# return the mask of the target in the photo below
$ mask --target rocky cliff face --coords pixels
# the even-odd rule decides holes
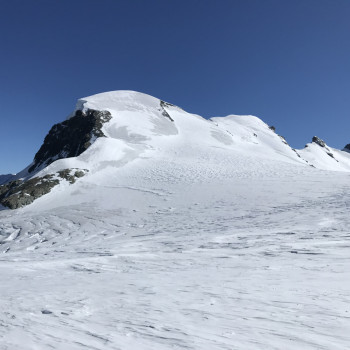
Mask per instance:
[[[312,139],[312,142],[317,144],[321,147],[325,147],[324,148],[326,147],[326,143],[323,140],[316,136],[315,135]]]
[[[55,161],[59,159],[79,156],[83,152],[99,137],[104,137],[102,126],[111,119],[111,114],[107,111],[100,111],[89,109],[84,112],[80,110],[76,111],[73,117],[53,126],[44,140],[43,144],[35,156],[33,163],[28,170],[28,174],[33,174]],[[79,178],[85,175],[86,170],[76,169],[64,169],[54,174],[50,174],[40,177],[28,177],[24,179],[11,180],[12,175],[0,176],[0,204],[11,209],[16,209],[28,205],[38,198],[50,192],[52,188],[59,184],[61,181],[65,180],[72,184]]]
[[[90,109],[85,112],[78,110],[73,117],[53,126],[44,140],[43,144],[35,156],[33,164],[28,170],[29,174],[37,170],[50,164],[56,160],[64,158],[75,157],[82,153],[93,143],[96,138],[104,136],[102,129],[103,124],[107,122],[112,118],[108,111],[99,111]]]

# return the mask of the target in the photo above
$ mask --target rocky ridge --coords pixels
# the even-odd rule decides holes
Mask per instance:
[[[47,169],[49,165],[58,160],[77,157],[84,152],[99,138],[118,139],[117,143],[104,142],[108,147],[108,156],[114,162],[117,152],[129,154],[138,153],[144,143],[154,137],[178,135],[178,129],[182,131],[182,135],[189,139],[197,138],[197,142],[201,144],[203,140],[213,145],[218,141],[220,146],[224,145],[233,151],[247,148],[255,154],[259,153],[264,157],[266,152],[270,152],[276,160],[276,155],[284,157],[301,164],[323,169],[336,169],[335,161],[340,164],[339,169],[349,171],[350,165],[342,169],[343,161],[347,164],[350,151],[350,144],[346,145],[342,152],[327,146],[323,140],[316,136],[312,137],[312,143],[305,146],[304,150],[296,150],[289,145],[284,137],[278,134],[275,127],[267,125],[257,117],[251,116],[232,116],[208,119],[216,126],[208,126],[208,120],[186,112],[180,108],[169,103],[141,93],[126,91],[116,91],[92,96],[79,100],[75,111],[70,118],[53,126],[45,138],[31,165],[17,175],[0,175],[0,204],[11,209],[19,208],[29,204],[38,198],[48,193],[64,179],[73,185],[77,178],[84,176],[88,172],[77,168],[86,168],[90,169],[88,164],[70,162]],[[212,139],[205,140],[205,134],[210,131]],[[154,150],[154,146],[149,143],[147,147]],[[102,167],[110,164],[110,159]],[[104,160],[104,153],[99,157]],[[164,123],[164,117],[168,120]],[[124,145],[128,146],[123,150]]]
[[[325,141],[316,136],[315,135],[312,139],[312,142],[325,149],[328,156],[329,156],[334,159],[334,160],[338,162],[337,158],[336,160],[334,156],[334,155],[329,148],[325,142]],[[306,146],[307,148],[307,145]]]
[[[0,186],[0,204],[11,209],[16,209],[30,204],[38,198],[50,192],[52,188],[59,184],[63,180],[65,180],[72,184],[79,178],[84,176],[88,170],[76,169],[64,169],[54,174],[50,174],[40,177],[35,177],[28,180],[14,180],[4,185]]]
[[[350,144],[348,144],[344,147],[343,151],[350,153]]]
[[[97,138],[105,136],[102,130],[102,126],[111,119],[111,114],[107,111],[101,111],[90,109],[85,110],[87,111],[77,110],[72,117],[60,123],[54,125],[46,136],[42,145],[36,154],[32,163],[28,170],[28,174],[22,178],[13,180],[14,175],[0,175],[0,204],[10,209],[16,209],[30,204],[35,200],[48,193],[63,180],[65,180],[72,184],[79,178],[85,175],[88,170],[74,169],[64,169],[52,174],[47,174],[43,176],[34,177],[36,173],[45,168],[56,160],[78,156],[88,149]]]
[[[111,114],[107,111],[99,111],[89,109],[86,111],[77,110],[73,117],[53,126],[45,138],[43,144],[35,156],[33,163],[28,170],[30,174],[47,166],[58,159],[74,157],[78,156],[82,153],[94,142],[96,138],[105,136],[102,130],[102,126],[111,119]]]

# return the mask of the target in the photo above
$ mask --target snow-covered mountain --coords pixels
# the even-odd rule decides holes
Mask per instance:
[[[303,159],[307,160],[309,164],[310,164],[317,168],[321,169],[337,171],[345,171],[349,172],[350,170],[349,154],[346,150],[346,148],[342,151],[330,147],[322,140],[315,136],[314,136],[311,143],[307,144],[304,149],[300,150],[299,153]]]
[[[0,348],[5,350],[70,349],[113,349],[134,350],[199,349],[203,350],[242,349],[260,350],[265,349],[346,349],[350,343],[349,300],[350,291],[348,254],[350,225],[348,214],[350,155],[348,145],[342,151],[331,148],[316,136],[303,150],[292,149],[284,138],[257,117],[232,115],[208,120],[151,96],[131,91],[117,91],[81,98],[69,118],[51,129],[30,165],[16,175],[4,177],[0,192],[0,266],[2,275],[0,313]]]
[[[69,118],[63,122],[53,126],[31,164],[15,176],[1,176],[0,181],[7,184],[0,188],[0,204],[13,209],[27,205],[43,195],[49,193],[53,187],[67,181],[72,184],[79,178],[86,175],[93,176],[103,175],[105,168],[117,169],[144,158],[168,157],[175,163],[181,163],[184,159],[196,159],[200,156],[207,160],[197,165],[197,171],[214,167],[213,171],[220,172],[216,162],[229,158],[227,164],[235,161],[242,162],[249,160],[257,164],[265,160],[276,162],[292,163],[296,166],[310,165],[320,169],[350,171],[350,156],[348,152],[332,149],[317,137],[302,150],[292,149],[283,137],[275,133],[274,127],[270,127],[257,117],[232,115],[225,117],[218,117],[207,120],[199,116],[186,112],[180,108],[148,95],[131,91],[115,91],[87,97],[79,100],[75,110]],[[229,176],[229,167],[223,166],[221,176]],[[248,172],[257,170],[249,165]]]

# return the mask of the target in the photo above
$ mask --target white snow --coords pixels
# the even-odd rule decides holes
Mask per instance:
[[[174,107],[164,107],[174,122],[164,116],[158,99],[140,93],[123,91],[96,95],[79,100],[77,108],[108,109],[114,118],[103,128],[107,138],[100,138],[85,152],[76,158],[58,160],[38,174],[44,174],[67,168],[89,169],[89,173],[73,185],[64,182],[29,206],[15,211],[3,210],[0,214],[0,265],[2,277],[0,311],[0,348],[6,350],[82,349],[163,350],[169,349],[232,350],[347,349],[350,343],[349,214],[349,172],[323,170],[346,170],[350,157],[344,152],[330,149],[343,168],[317,145],[312,144],[302,152],[301,158],[258,118],[250,116],[232,116],[207,120]],[[306,160],[321,169],[311,167]]]
[[[300,155],[311,164],[317,168],[328,170],[339,171],[350,171],[350,153],[332,148],[326,145],[326,147],[321,147],[314,143],[309,143],[304,149],[299,151]]]

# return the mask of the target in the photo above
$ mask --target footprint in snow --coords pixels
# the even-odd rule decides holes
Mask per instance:
[[[46,315],[54,313],[49,310],[43,309],[45,310],[41,310],[41,313]]]

